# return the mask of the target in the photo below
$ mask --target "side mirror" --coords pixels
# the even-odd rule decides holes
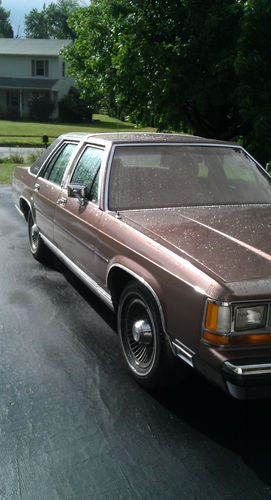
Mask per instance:
[[[266,170],[271,176],[271,162],[267,162],[269,163],[266,163]]]
[[[84,206],[87,202],[87,188],[85,185],[73,184],[69,184],[68,187],[68,196],[70,197],[74,197],[78,199],[80,206]]]

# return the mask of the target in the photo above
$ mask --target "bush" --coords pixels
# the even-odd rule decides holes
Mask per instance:
[[[16,154],[6,157],[1,157],[0,160],[0,164],[8,164],[6,163],[15,164],[20,164],[24,163],[24,158],[22,155],[18,154]]]
[[[50,118],[54,109],[54,104],[51,99],[47,96],[43,95],[33,95],[30,99],[28,103],[29,103],[29,117],[34,121],[40,121],[44,122],[49,121]]]
[[[20,116],[19,115],[19,111],[17,107],[13,107],[11,106],[5,109],[1,108],[0,109],[0,119],[7,120],[15,121],[19,120]]]
[[[90,110],[86,102],[80,97],[80,93],[76,88],[72,87],[67,95],[62,98],[59,103],[59,114],[60,120],[66,122],[71,123],[75,123],[88,122],[92,120],[92,110]]]

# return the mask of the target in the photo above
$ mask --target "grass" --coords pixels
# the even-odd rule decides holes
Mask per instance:
[[[12,180],[13,172],[16,165],[17,164],[11,163],[6,162],[4,163],[0,163],[0,184],[11,184]]]
[[[156,129],[146,128],[137,128],[133,123],[121,121],[106,115],[94,114],[92,122],[88,124],[70,124],[27,122],[19,122],[0,120],[0,146],[40,146],[42,143],[42,136],[47,135],[49,139],[49,143],[61,134],[73,131],[80,131],[93,133],[106,132],[129,131],[153,131]]]
[[[61,134],[73,131],[82,131],[92,133],[107,132],[130,131],[155,131],[155,129],[149,128],[137,128],[133,123],[121,121],[106,115],[94,114],[91,124],[72,124],[20,122],[0,120],[0,146],[11,147],[22,146],[30,146],[34,147],[42,145],[42,136],[47,135],[50,143]],[[15,154],[13,157],[0,160],[0,184],[11,184],[13,172],[16,164],[22,164],[24,159]],[[25,165],[33,163],[34,158],[29,158],[24,161]]]

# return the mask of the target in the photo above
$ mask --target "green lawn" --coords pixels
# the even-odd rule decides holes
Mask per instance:
[[[11,184],[14,169],[16,165],[17,164],[12,163],[0,163],[0,184]]]
[[[128,122],[124,122],[110,117],[106,115],[94,114],[92,123],[80,125],[76,124],[62,124],[27,122],[19,122],[0,120],[0,146],[38,146],[42,145],[42,136],[47,134],[50,143],[61,134],[74,131],[83,131],[92,133],[103,132],[134,131],[155,131],[155,129],[147,128],[136,128],[134,124]],[[13,161],[0,162],[0,183],[5,184],[10,184],[12,179],[13,171],[16,165],[14,158]],[[24,162],[31,164],[34,160],[29,158]],[[17,161],[20,162],[19,158]]]
[[[61,134],[73,131],[81,131],[97,133],[97,132],[138,131],[155,131],[155,129],[147,128],[137,129],[134,124],[127,122],[123,122],[114,118],[105,115],[95,114],[93,116],[93,121],[89,124],[67,124],[49,123],[19,122],[0,120],[0,145],[5,146],[28,145],[37,146],[41,145],[43,135],[47,135],[49,138],[49,142],[51,142]]]

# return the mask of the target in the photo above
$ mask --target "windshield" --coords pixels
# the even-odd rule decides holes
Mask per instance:
[[[137,146],[116,146],[112,164],[109,186],[109,210],[115,210],[149,208],[235,204],[255,204],[270,203],[271,195],[270,178],[267,173],[256,164],[243,150],[237,147],[184,145],[141,145]]]

